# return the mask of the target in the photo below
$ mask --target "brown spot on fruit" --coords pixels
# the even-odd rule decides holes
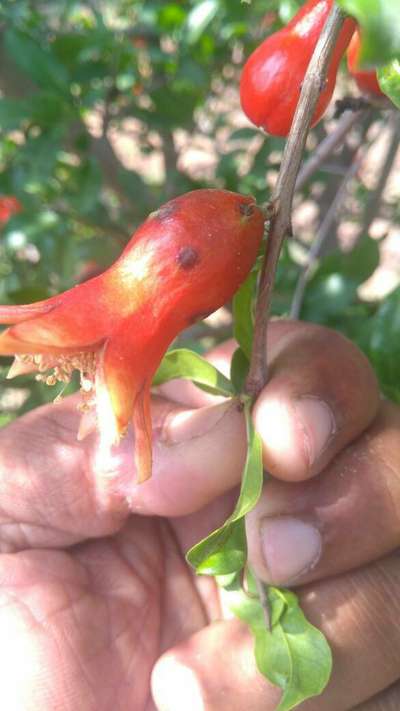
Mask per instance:
[[[180,267],[185,270],[190,270],[199,262],[200,258],[198,251],[194,248],[188,245],[188,246],[181,247],[177,255],[177,261]]]
[[[241,214],[245,217],[251,217],[254,213],[255,209],[255,205],[254,204],[244,203],[240,203],[239,206],[239,210]]]

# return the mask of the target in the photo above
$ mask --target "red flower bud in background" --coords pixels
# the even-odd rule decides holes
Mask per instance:
[[[151,475],[151,441],[150,388],[153,377],[168,346],[178,333],[197,320],[214,311],[230,299],[248,274],[256,258],[263,234],[264,220],[262,212],[252,198],[221,190],[197,190],[172,200],[151,215],[138,229],[116,262],[105,272],[55,297],[30,305],[0,307],[0,323],[15,324],[0,334],[0,355],[17,354],[8,377],[36,370],[46,383],[67,382],[75,369],[80,371],[84,410],[95,406],[101,442],[107,446],[118,443],[132,418],[135,437],[135,457],[139,482]],[[92,428],[84,414],[79,435],[83,437]]]
[[[300,95],[301,87],[312,55],[324,25],[333,5],[333,0],[309,0],[283,29],[269,36],[250,56],[244,66],[240,83],[240,98],[243,111],[254,124],[265,129],[268,133],[278,136],[288,136]],[[335,86],[337,72],[340,60],[348,44],[356,26],[354,20],[346,19],[339,35],[331,60],[325,85],[320,95],[311,125],[315,125],[323,115],[331,99]]]
[[[352,38],[347,51],[347,63],[349,72],[356,82],[360,90],[381,97],[386,96],[381,89],[377,78],[377,74],[375,70],[359,70],[359,57],[361,45],[361,39],[359,31],[357,30]]]
[[[18,199],[13,196],[0,196],[0,226],[6,224],[11,217],[16,214],[22,210],[22,206]]]

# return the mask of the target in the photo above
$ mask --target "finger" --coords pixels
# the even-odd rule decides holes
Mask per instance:
[[[398,682],[378,694],[371,699],[354,708],[352,711],[398,711],[400,708],[400,682]]]
[[[153,401],[154,442],[153,479],[141,485],[135,484],[134,445],[131,433],[124,440],[122,445],[105,458],[96,437],[92,435],[83,442],[76,441],[80,413],[76,411],[77,399],[73,398],[56,405],[45,406],[26,415],[0,431],[0,549],[4,552],[30,547],[70,545],[85,538],[107,535],[117,530],[131,511],[175,515],[193,511],[229,488],[239,479],[245,456],[245,427],[242,413],[236,401],[228,401],[215,407],[186,411],[160,398]]]
[[[322,695],[303,704],[304,711],[343,711],[359,704],[395,682],[399,677],[398,652],[400,641],[400,630],[396,622],[400,611],[397,592],[400,581],[400,560],[397,554],[368,567],[340,577],[331,582],[315,583],[302,590],[300,596],[303,609],[311,622],[321,628],[330,642],[333,653],[333,671],[331,681]],[[209,711],[243,711],[274,711],[281,692],[269,684],[257,671],[255,665],[252,639],[246,627],[235,620],[211,625],[170,650],[159,659],[153,671],[152,690],[159,711],[167,711],[188,708],[205,708]]]
[[[123,497],[113,493],[112,497],[105,498],[98,493],[91,463],[91,454],[95,441],[93,437],[88,438],[84,444],[76,441],[80,416],[77,410],[79,398],[74,396],[54,405],[47,405],[30,412],[0,431],[0,551],[4,553],[31,547],[70,545],[85,538],[110,534],[118,529],[128,514],[128,506]]]
[[[382,556],[400,546],[400,409],[391,403],[384,403],[377,419],[368,431],[340,454],[321,476],[307,482],[289,483],[270,480],[266,485],[261,498],[256,507],[247,517],[247,531],[250,560],[259,577],[271,583],[284,585],[323,578],[357,567]]]
[[[273,322],[275,341],[271,349],[270,380],[254,406],[255,425],[263,440],[264,462],[266,469],[278,478],[293,481],[306,479],[320,472],[343,447],[359,435],[375,417],[379,402],[379,393],[376,379],[366,358],[352,343],[336,332],[311,324]]]
[[[32,545],[67,545],[89,535],[105,535],[113,531],[127,514],[128,506],[138,512],[172,516],[186,514],[199,509],[237,484],[240,479],[246,452],[244,420],[236,401],[228,401],[213,407],[189,411],[160,398],[153,402],[154,450],[153,477],[139,488],[135,483],[133,456],[134,444],[130,436],[126,437],[121,446],[106,460],[100,458],[96,438],[92,436],[79,445],[75,438],[79,420],[75,400],[66,400],[58,405],[51,405],[30,413],[0,432],[0,453],[3,525],[3,545],[17,546],[26,545],[28,537]],[[305,349],[310,341],[309,327],[296,324],[275,322],[270,342],[289,357],[292,347],[291,334],[305,334]],[[275,378],[279,378],[279,370],[276,366],[271,383],[275,398],[277,391]],[[294,339],[295,353],[303,346],[301,337]],[[288,391],[283,379],[281,405]],[[304,377],[310,369],[308,362],[301,369]],[[359,396],[354,394],[356,412]],[[335,340],[331,335],[331,346],[335,347]],[[354,361],[360,356],[355,350]]]
[[[270,380],[256,404],[254,412],[256,427],[263,437],[265,465],[278,477],[295,480],[307,478],[319,472],[341,448],[361,434],[375,416],[379,400],[376,379],[366,359],[356,347],[340,335],[316,325],[277,321],[271,324],[269,351],[271,355]],[[139,490],[132,490],[131,501],[135,508],[168,515],[182,514],[197,510],[239,482],[245,455],[243,420],[239,422],[238,415],[226,404],[213,409],[169,417],[163,424],[163,435],[155,447],[154,477]],[[197,425],[205,420],[208,431],[204,438],[193,436]],[[171,439],[172,445],[168,450],[169,431],[173,432]],[[223,345],[217,353],[221,359],[224,351]],[[211,412],[218,423],[212,423]],[[225,346],[230,352],[232,343]],[[218,420],[220,412],[226,414]]]
[[[359,435],[372,420],[377,410],[379,397],[376,379],[366,359],[352,343],[337,333],[315,325],[285,320],[270,322],[267,349],[270,366],[270,379],[254,407],[254,416],[256,427],[263,439],[264,462],[266,469],[279,478],[290,480],[301,480],[312,476],[321,471],[343,446]],[[174,381],[164,386],[163,393],[191,406],[201,406],[213,402],[213,397],[203,393],[191,383]],[[213,349],[206,357],[223,372],[229,376],[230,360],[237,344],[231,340]]]
[[[338,333],[316,325],[286,320],[276,320],[269,324],[267,350],[269,365],[269,381],[255,405],[254,416],[256,427],[263,439],[264,465],[276,477],[288,480],[301,480],[315,475],[349,442],[359,435],[372,420],[379,404],[379,393],[376,379],[367,360],[353,344]],[[191,383],[175,380],[162,386],[161,393],[192,408],[216,402],[214,397],[202,392]],[[229,375],[231,357],[237,345],[231,340],[217,346],[205,356],[225,374]]]

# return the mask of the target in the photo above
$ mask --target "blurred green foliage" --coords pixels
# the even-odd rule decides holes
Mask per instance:
[[[243,60],[265,36],[285,24],[302,3],[291,0],[253,0],[251,5],[231,0],[89,0],[3,0],[0,7],[0,195],[15,195],[24,208],[0,229],[0,302],[23,303],[46,298],[103,269],[113,261],[143,217],[171,197],[191,189],[213,185],[254,195],[261,202],[268,200],[266,173],[269,185],[278,171],[283,140],[264,136],[251,126],[237,126],[237,82]],[[373,272],[378,260],[377,243],[364,235],[351,254],[332,253],[317,265],[307,289],[300,316],[338,328],[360,343],[376,365],[386,393],[399,398],[400,362],[393,324],[399,321],[400,296],[397,291],[383,303],[364,303],[358,296],[358,286]],[[289,240],[281,257],[273,313],[287,315],[301,266]],[[56,395],[27,376],[13,382],[13,389],[26,395],[12,407],[2,400],[2,422]],[[211,172],[181,163],[181,146],[193,144],[199,137],[213,146],[214,161]],[[303,190],[303,198],[309,198],[318,182],[321,214],[332,176],[321,171]],[[199,340],[195,331],[186,343],[200,351],[213,340],[226,336],[226,329]],[[316,141],[326,136],[323,124],[315,132]],[[10,389],[0,385],[0,399]]]

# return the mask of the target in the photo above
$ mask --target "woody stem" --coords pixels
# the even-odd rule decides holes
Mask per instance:
[[[291,233],[291,212],[297,177],[313,114],[325,81],[331,55],[344,20],[344,14],[334,5],[317,43],[305,76],[290,132],[288,136],[276,185],[272,198],[272,214],[263,265],[261,273],[256,306],[255,325],[252,355],[249,372],[245,387],[246,393],[256,398],[268,380],[266,344],[266,337],[272,292],[279,255],[285,238]]]

